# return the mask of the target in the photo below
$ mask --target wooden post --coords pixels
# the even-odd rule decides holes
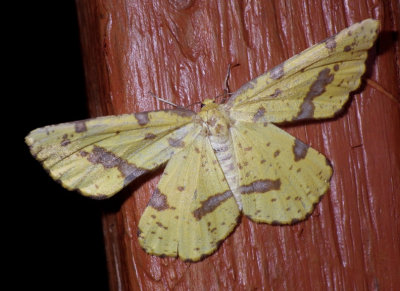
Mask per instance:
[[[232,235],[226,239],[216,253],[198,263],[188,263],[172,258],[161,258],[148,255],[139,246],[136,233],[139,219],[159,178],[161,170],[137,180],[110,201],[103,217],[103,224],[111,290],[259,290],[396,290],[400,285],[400,164],[399,45],[395,41],[394,31],[399,28],[400,13],[397,1],[335,1],[212,1],[142,0],[128,1],[95,0],[77,2],[91,116],[136,112],[171,107],[154,99],[149,92],[183,106],[219,95],[223,89],[223,83],[228,64],[241,64],[232,71],[230,86],[232,90],[238,89],[241,85],[306,48],[365,18],[375,18],[381,21],[381,33],[377,45],[371,50],[363,85],[354,93],[344,113],[335,119],[285,127],[287,131],[326,155],[333,164],[334,172],[330,189],[309,219],[296,225],[281,227],[255,223],[244,217]],[[373,80],[397,99],[389,98],[374,86],[366,83],[366,79]]]

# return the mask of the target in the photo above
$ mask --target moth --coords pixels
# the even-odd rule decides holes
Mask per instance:
[[[30,151],[56,181],[69,190],[76,190],[86,196],[98,199],[108,198],[138,177],[161,166],[166,165],[164,172],[141,218],[138,228],[138,239],[141,246],[150,254],[164,256],[178,256],[184,260],[196,261],[214,252],[220,243],[233,231],[242,213],[255,222],[274,224],[293,224],[308,217],[329,187],[332,169],[328,160],[321,154],[275,125],[304,120],[330,118],[342,109],[351,92],[359,87],[365,68],[367,52],[377,38],[379,23],[372,19],[366,19],[311,47],[244,85],[223,104],[216,104],[212,99],[205,99],[200,113],[184,109],[161,110],[114,116],[108,116],[44,127],[33,130],[26,138]]]

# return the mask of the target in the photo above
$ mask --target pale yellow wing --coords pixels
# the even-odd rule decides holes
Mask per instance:
[[[185,110],[166,110],[114,116],[108,116],[68,123],[43,127],[32,131],[25,139],[30,148],[32,155],[38,160],[54,179],[70,190],[79,190],[82,194],[96,198],[106,198],[116,193],[127,184],[142,174],[163,164],[174,154],[190,144],[202,128],[193,122],[194,112]]]
[[[324,156],[297,139],[272,124],[242,122],[237,121],[231,129],[232,138],[239,169],[239,181],[243,207],[243,213],[255,221],[276,224],[290,224],[306,218],[312,211],[314,206],[329,187],[329,181],[332,174],[332,169],[328,161]]]
[[[219,243],[229,235],[236,225],[240,212],[209,142],[206,136],[203,134],[198,136],[192,144],[171,158],[153,195],[139,222],[139,241],[142,247],[150,254],[165,256],[178,256],[184,260],[196,261],[211,253],[218,247]]]
[[[230,111],[230,115],[234,120],[272,122],[276,123],[308,119],[315,119],[333,117],[342,107],[347,100],[350,92],[358,88],[360,84],[360,78],[365,70],[365,61],[367,57],[367,51],[373,44],[376,39],[379,27],[379,22],[372,19],[366,19],[347,28],[322,42],[311,47],[244,85],[225,103],[225,108]]]

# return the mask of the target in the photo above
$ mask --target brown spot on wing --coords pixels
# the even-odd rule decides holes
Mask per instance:
[[[86,122],[87,121],[81,120],[83,121],[78,121],[74,122],[75,132],[78,133],[82,132],[87,131]]]
[[[161,228],[165,229],[166,230],[169,228],[165,226],[162,224],[163,223],[157,221],[156,224],[158,226]],[[159,239],[162,239],[162,237],[159,237]]]
[[[72,142],[68,139],[68,135],[66,134],[64,134],[62,138],[62,140],[60,144],[62,146],[66,146],[70,144]]]
[[[331,70],[328,68],[324,68],[326,69],[321,70],[318,75],[316,80],[312,84],[300,108],[300,110],[297,116],[294,120],[298,120],[302,119],[313,118],[314,114],[315,107],[313,103],[313,99],[323,94],[326,90],[326,86],[332,82],[334,78],[334,74],[330,74]]]
[[[349,45],[348,45],[344,47],[344,52],[348,52],[352,50],[352,47]]]
[[[216,194],[210,197],[206,200],[201,202],[201,207],[193,211],[193,214],[196,219],[199,220],[204,216],[209,213],[213,211],[226,200],[233,196],[233,193],[229,190],[227,191],[222,193]]]
[[[62,146],[68,146],[66,145],[70,144],[71,141],[68,139],[64,140],[59,144]]]
[[[170,146],[175,147],[184,147],[185,145],[185,143],[180,139],[168,138],[168,142]]]
[[[253,117],[253,121],[256,122],[261,118],[264,116],[265,112],[266,111],[264,107],[261,106]]]
[[[271,68],[270,74],[270,78],[275,79],[273,80],[280,79],[284,74],[284,63],[281,64],[277,66],[272,69]]]
[[[296,162],[302,159],[304,159],[307,154],[309,147],[309,146],[300,141],[301,140],[296,139],[293,146],[294,159]]]
[[[279,178],[275,180],[268,179],[256,181],[248,185],[242,186],[241,185],[238,189],[241,194],[263,193],[265,193],[272,190],[279,190],[281,185],[281,182]]]
[[[166,195],[162,194],[158,188],[154,191],[152,196],[150,200],[149,201],[148,206],[149,206],[159,211],[162,211],[167,209],[170,208],[167,202],[167,198]]]
[[[99,146],[94,146],[92,151],[87,157],[88,161],[94,164],[101,164],[105,168],[111,168],[116,167],[120,171],[124,178],[124,184],[127,184],[141,175],[148,171],[147,170],[138,168],[134,165],[129,163],[123,159],[119,157]],[[81,154],[82,156],[82,151]]]
[[[274,93],[270,95],[270,97],[275,98],[281,94],[282,93],[280,89],[276,88],[278,89],[275,89]]]
[[[156,135],[151,133],[146,133],[145,138],[146,139],[152,139],[156,138]]]
[[[138,112],[140,113],[135,113],[134,115],[138,122],[138,124],[142,126],[147,124],[149,121],[148,112]]]
[[[329,38],[324,41],[325,43],[325,47],[331,51],[333,51],[336,47],[336,43],[335,36],[333,36]]]
[[[335,70],[333,71],[338,71],[339,69],[339,65],[337,64],[335,64],[333,68]]]

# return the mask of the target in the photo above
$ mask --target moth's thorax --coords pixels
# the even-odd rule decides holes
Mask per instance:
[[[209,103],[204,106],[199,114],[199,115],[203,122],[203,123],[207,128],[209,137],[226,139],[229,135],[230,120],[227,113],[223,109],[220,105],[213,103]]]

